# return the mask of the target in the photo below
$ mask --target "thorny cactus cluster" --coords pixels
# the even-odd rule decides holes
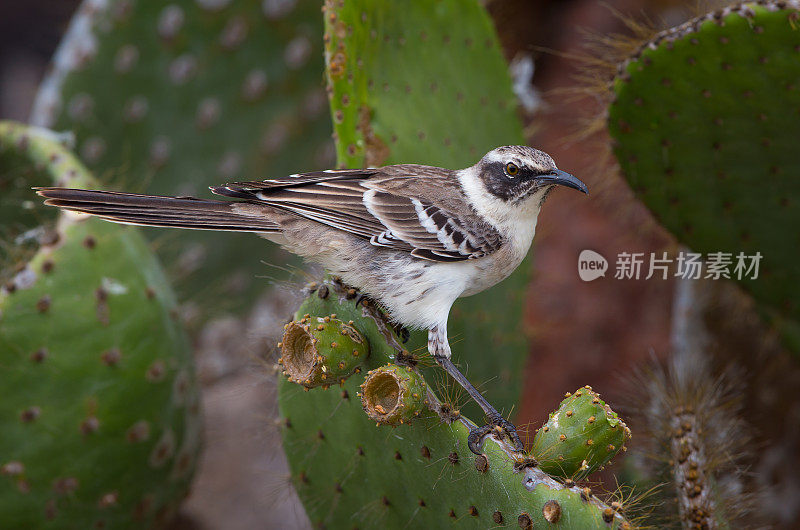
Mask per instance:
[[[463,415],[454,416],[425,384],[413,355],[398,348],[400,341],[383,313],[371,304],[357,304],[348,295],[348,289],[334,280],[310,287],[310,293],[295,315],[298,325],[303,320],[314,323],[335,313],[337,319],[349,322],[369,344],[369,356],[364,359],[364,373],[358,373],[327,389],[315,388],[305,393],[303,386],[283,380],[278,388],[283,442],[292,470],[293,481],[313,524],[328,527],[442,528],[457,522],[463,526],[478,528],[512,526],[535,529],[557,523],[566,528],[632,528],[622,514],[622,504],[606,505],[570,479],[557,480],[539,469],[532,455],[512,453],[511,447],[489,436],[483,446],[484,453],[476,457],[466,448],[470,422]],[[590,460],[594,449],[585,444],[582,459]],[[319,341],[320,354],[327,355],[333,348]],[[286,334],[294,333],[290,324]]]
[[[91,219],[78,219],[65,214],[49,219],[43,207],[28,207],[32,185],[96,186],[95,180],[51,132],[0,121],[0,188],[7,202],[2,206],[3,217],[0,305],[0,394],[0,524],[5,528],[140,528],[168,522],[187,493],[197,457],[200,437],[199,399],[188,342],[174,319],[175,299],[161,270],[143,238],[134,230]],[[24,253],[16,250],[23,245],[30,247]]]
[[[33,230],[44,216],[17,208],[0,252],[0,337],[13,374],[0,414],[4,435],[0,440],[0,510],[21,526],[57,524],[63,520],[120,527],[166,521],[187,489],[197,449],[198,401],[185,338],[174,322],[174,301],[157,265],[137,232],[89,220],[60,216],[53,230]],[[490,436],[475,460],[466,448],[470,409],[437,397],[432,368],[413,349],[425,343],[418,333],[404,344],[378,308],[354,300],[351,291],[332,280],[313,287],[280,344],[282,368],[290,378],[279,384],[283,437],[295,484],[314,524],[442,527],[454,521],[470,526],[631,527],[620,503],[605,504],[573,482],[602,467],[631,435],[624,423],[587,387],[570,394],[536,434],[531,454],[517,454]],[[314,51],[322,25],[317,2],[233,0],[223,2],[84,0],[37,101],[33,123],[75,131],[80,156],[105,181],[151,178],[143,192],[185,194],[236,175],[280,175],[332,164],[319,54]],[[764,252],[759,282],[742,283],[791,340],[797,329],[797,267],[783,227],[795,226],[798,162],[793,150],[800,96],[796,78],[800,48],[798,2],[767,0],[728,7],[657,35],[618,67],[608,118],[620,167],[636,192],[667,228],[696,252]],[[352,167],[410,161],[462,168],[496,145],[524,143],[503,57],[489,18],[479,2],[327,0],[323,9],[325,74],[339,165]],[[456,304],[450,330],[458,360],[469,363],[472,377],[500,377],[485,394],[507,411],[516,403],[527,349],[524,334],[508,324],[520,321],[527,266],[490,292]],[[709,420],[677,395],[660,402],[684,526],[729,525],[714,469],[705,468],[700,434]],[[13,206],[21,203],[17,189],[38,183],[91,184],[87,173],[68,152],[36,131],[5,124],[0,127],[0,160],[14,178],[0,181]],[[185,291],[225,275],[228,289],[256,276],[255,269],[230,270],[230,262],[259,264],[243,237],[202,235],[163,254],[179,272],[202,271]]]
[[[81,160],[105,183],[133,192],[174,195],[205,194],[207,186],[238,179],[286,175],[301,170],[325,169],[335,163],[325,94],[320,81],[323,69],[320,5],[317,1],[246,0],[214,1],[84,0],[54,59],[54,68],[39,92],[31,123],[57,130],[74,130]],[[247,310],[258,290],[258,277],[266,272],[262,261],[284,263],[289,256],[270,245],[260,245],[256,254],[250,235],[188,232],[156,246],[183,303],[188,300],[203,315]],[[152,229],[145,233],[163,240],[166,232]]]

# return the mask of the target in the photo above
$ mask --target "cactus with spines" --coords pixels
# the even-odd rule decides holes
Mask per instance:
[[[119,190],[156,194],[185,195],[208,194],[207,186],[244,179],[279,177],[299,171],[326,169],[335,163],[330,123],[322,79],[323,66],[319,2],[310,0],[290,1],[232,0],[223,2],[173,1],[84,0],[54,59],[54,68],[41,87],[32,116],[32,124],[75,133],[77,154],[104,184]],[[259,276],[281,276],[281,272],[265,267],[264,262],[283,264],[292,257],[269,244],[254,245],[251,234],[185,232],[176,237],[159,228],[142,232],[154,240],[182,301],[190,300],[203,316],[247,310],[256,296],[261,293]]]
[[[439,412],[440,401],[430,388],[426,390],[410,354],[397,347],[402,343],[384,314],[373,306],[356,305],[345,286],[332,281],[317,285],[297,311],[295,319],[334,314],[353,325],[369,344],[370,354],[365,361],[365,372],[352,375],[342,385],[305,391],[303,386],[282,378],[278,387],[283,443],[291,468],[294,483],[313,525],[333,528],[370,527],[400,528],[404,527],[439,528],[455,523],[476,528],[519,525],[523,528],[544,528],[556,523],[566,528],[632,528],[620,504],[607,505],[571,480],[558,481],[537,467],[533,455],[514,453],[510,446],[490,436],[485,440],[482,455],[473,455],[466,446],[471,422],[463,415],[456,418]],[[399,377],[385,383],[404,381],[407,376],[417,381],[409,384],[409,394],[427,395],[428,404],[412,413],[413,421],[396,422],[393,427],[376,423],[374,416],[363,411],[362,399],[373,404],[388,404],[393,393],[391,383],[370,397],[370,383],[364,379],[368,369],[373,381],[392,372]]]
[[[800,170],[795,139],[800,135],[800,28],[800,1],[770,1],[737,3],[660,33],[642,45],[620,65],[612,86],[613,100],[608,109],[608,128],[614,140],[614,153],[627,181],[660,223],[696,253],[728,253],[728,275],[750,293],[776,325],[781,326],[794,350],[799,350],[800,282],[794,227],[800,223],[800,182],[796,177]],[[756,280],[749,258],[739,265],[739,253],[746,257],[761,254]]]
[[[32,185],[97,186],[96,181],[54,133],[9,122],[0,122],[0,186],[3,195],[0,269],[4,280],[0,289],[0,430],[0,523],[5,528],[137,528],[166,526],[188,491],[200,445],[199,399],[188,341],[173,316],[175,301],[164,275],[143,238],[134,229],[61,213],[33,202]],[[15,250],[21,243],[29,246],[23,253]]]
[[[429,403],[427,399],[427,386],[423,377],[414,368],[393,364],[389,364],[369,371],[365,380],[360,386],[362,407],[369,418],[379,423],[395,426],[410,423],[421,414]]]
[[[546,423],[536,432],[531,451],[542,470],[552,475],[567,478],[581,478],[589,475],[608,463],[621,450],[626,450],[624,445],[631,435],[630,430],[616,413],[590,387],[586,386],[568,394],[555,412],[551,413]]]
[[[280,345],[281,356],[279,361],[290,380],[301,384],[308,388],[339,383],[354,373],[358,372],[369,352],[367,342],[352,325],[341,321],[333,314],[322,317],[313,317],[307,315],[286,325],[284,329],[283,339]]]

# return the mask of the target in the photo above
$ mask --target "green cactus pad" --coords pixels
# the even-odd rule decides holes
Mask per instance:
[[[208,195],[207,186],[238,180],[279,177],[296,172],[330,168],[335,162],[322,77],[323,68],[320,4],[314,1],[231,0],[226,2],[85,0],[54,59],[54,71],[42,84],[31,122],[59,130],[74,130],[80,157],[103,182],[123,191],[175,195]],[[245,308],[265,283],[258,276],[280,276],[280,270],[264,266],[264,261],[282,266],[290,257],[266,241],[261,244],[250,234],[186,231],[179,233],[147,228],[145,234],[159,240],[158,251],[171,272],[181,300],[190,300],[207,313]]]
[[[362,1],[327,1],[325,16],[325,50],[328,80],[332,88],[329,92],[340,165],[351,167],[385,163],[419,163],[458,168],[474,164],[483,154],[499,145],[524,143],[506,63],[490,18],[478,1],[444,0],[435,5],[419,0],[400,3],[388,0]]]
[[[797,155],[797,139],[800,135],[800,2],[767,1],[734,5],[709,14],[657,35],[621,65],[613,86],[615,99],[609,108],[608,125],[615,142],[614,152],[627,180],[657,219],[681,241],[704,255],[714,252],[731,253],[730,277],[736,279],[737,254],[763,255],[757,281],[744,274],[740,284],[765,306],[785,318],[800,321],[800,269],[797,265],[797,237],[795,227],[800,226],[800,159]]]
[[[298,321],[293,321],[285,326],[283,338],[280,345],[281,353],[280,361],[289,380],[309,388],[340,383],[354,373],[358,372],[369,352],[368,345],[366,341],[355,328],[335,318],[336,314],[323,317],[312,317],[306,314]]]
[[[478,1],[446,0],[434,3],[417,0],[407,2],[351,0],[342,3],[328,0],[325,5],[325,49],[329,95],[337,144],[338,161],[341,166],[356,167],[398,163],[420,163],[460,169],[475,164],[486,152],[500,145],[525,143],[506,64],[491,19]],[[512,276],[487,292],[456,301],[448,327],[455,362],[470,369],[467,374],[501,412],[511,412],[518,402],[524,364],[528,351],[528,339],[520,328],[523,317],[523,299],[529,279],[530,260],[524,261]],[[463,401],[463,411],[478,418],[482,414],[476,404]],[[429,381],[437,380],[426,372]]]
[[[589,475],[609,462],[620,450],[624,450],[624,444],[631,436],[629,429],[613,410],[589,387],[584,387],[564,398],[557,411],[551,413],[548,420],[536,433],[533,444],[532,453],[543,470],[551,475],[566,478],[581,478]]]
[[[200,445],[199,399],[188,341],[174,319],[175,299],[145,240],[134,229],[63,213],[50,223],[46,214],[58,211],[42,206],[29,187],[57,183],[70,186],[96,185],[84,167],[48,132],[0,121],[0,175],[16,175],[15,179],[1,180],[5,197],[27,197],[29,203],[15,203],[16,209],[32,209],[54,236],[39,240],[35,254],[26,261],[1,264],[13,269],[0,291],[0,427],[0,523],[5,528],[139,528],[166,525],[188,491]],[[15,243],[2,237],[3,246]]]
[[[361,384],[360,389],[362,407],[369,418],[378,423],[394,426],[410,423],[424,412],[428,404],[427,397],[427,387],[424,379],[418,372],[410,368],[393,364],[389,364],[369,371],[366,380]]]
[[[584,489],[562,484],[491,439],[484,442],[484,454],[476,457],[468,449],[466,419],[445,423],[433,411],[425,410],[410,424],[396,427],[379,426],[363,412],[358,395],[365,373],[348,378],[342,387],[315,388],[305,393],[300,386],[282,379],[279,384],[279,403],[283,444],[289,460],[294,483],[312,522],[316,527],[339,528],[447,528],[454,523],[468,528],[511,527],[546,528],[554,518],[563,528],[632,528],[622,516],[600,502]],[[370,354],[364,369],[374,370],[388,362],[399,363],[395,356],[398,338],[379,314],[347,298],[347,291],[333,283],[327,283],[305,300],[296,316],[337,314],[341,320],[350,320],[370,344]]]

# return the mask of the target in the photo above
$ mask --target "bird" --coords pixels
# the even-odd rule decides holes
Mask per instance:
[[[453,364],[446,329],[451,307],[458,298],[482,292],[508,277],[526,257],[533,240],[540,208],[553,189],[560,185],[588,194],[587,186],[579,179],[557,167],[551,155],[529,146],[509,146],[493,148],[472,166],[459,170],[416,164],[400,164],[360,169],[333,169],[293,174],[283,178],[239,182],[209,187],[212,192],[226,199],[216,200],[182,196],[168,197],[108,191],[49,187],[34,188],[45,204],[123,224],[208,230],[253,232],[322,267],[380,304],[394,322],[406,328],[428,330],[428,353],[483,408],[487,423],[470,429],[467,446],[477,455],[484,437],[492,431],[508,438],[517,452],[525,450],[515,426],[501,415]]]

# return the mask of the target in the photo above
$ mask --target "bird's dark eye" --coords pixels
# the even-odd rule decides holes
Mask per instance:
[[[506,172],[510,177],[514,177],[515,176],[519,173],[519,167],[516,165],[512,163],[508,163],[505,167]]]

